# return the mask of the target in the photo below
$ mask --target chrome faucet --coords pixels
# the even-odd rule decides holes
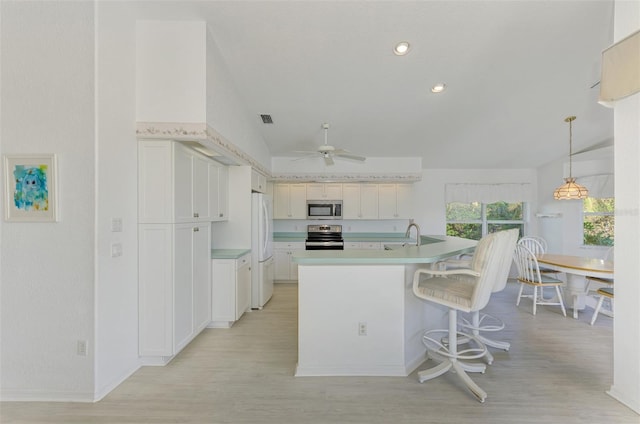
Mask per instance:
[[[416,227],[416,246],[420,246],[421,238],[419,224],[415,223],[413,219],[411,219],[406,231],[405,236],[407,239],[410,235],[410,231],[412,227]]]

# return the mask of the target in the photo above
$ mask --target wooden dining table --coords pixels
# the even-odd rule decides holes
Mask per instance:
[[[544,267],[566,274],[565,302],[568,306],[573,308],[573,317],[578,319],[578,310],[584,309],[586,297],[588,289],[588,282],[586,277],[613,278],[614,267],[614,263],[603,259],[587,257],[558,254],[540,254],[537,257],[539,263],[544,265]]]

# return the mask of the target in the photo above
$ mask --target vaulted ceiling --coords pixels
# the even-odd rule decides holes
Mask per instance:
[[[220,1],[140,2],[140,14],[149,19],[195,19],[206,20],[248,114],[256,122],[273,156],[290,156],[296,150],[313,150],[324,141],[323,122],[329,123],[329,144],[369,157],[421,157],[424,168],[506,168],[535,167],[568,155],[569,129],[563,118],[576,114],[573,126],[574,152],[613,142],[613,112],[597,103],[601,52],[612,43],[614,1],[304,1]],[[398,41],[410,42],[409,54],[396,56],[392,49]],[[432,85],[444,82],[447,90],[438,94],[431,93]],[[274,124],[263,124],[260,115],[270,114]]]

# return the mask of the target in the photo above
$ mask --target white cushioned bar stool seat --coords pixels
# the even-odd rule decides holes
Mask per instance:
[[[414,273],[413,290],[415,297],[448,307],[448,329],[424,331],[423,341],[431,357],[441,361],[437,366],[418,372],[420,383],[439,376],[450,370],[454,371],[479,401],[483,403],[488,395],[467,375],[466,371],[475,371],[484,372],[486,365],[465,363],[465,360],[481,358],[487,351],[486,346],[475,336],[457,332],[457,311],[474,312],[484,308],[489,301],[496,278],[504,273],[503,267],[510,266],[510,261],[504,260],[505,255],[511,258],[516,239],[512,236],[514,230],[508,230],[487,235],[480,240],[475,250],[470,269],[443,270],[419,269]],[[458,350],[458,336],[468,338],[472,345],[468,349]],[[440,332],[443,336],[437,337]]]

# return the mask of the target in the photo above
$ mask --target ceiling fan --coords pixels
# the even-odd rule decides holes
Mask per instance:
[[[334,165],[334,158],[342,158],[365,162],[366,158],[362,156],[354,154],[344,149],[340,149],[328,144],[328,134],[329,124],[324,122],[323,126],[325,139],[324,144],[318,147],[316,151],[297,151],[297,153],[305,153],[308,155],[301,158],[297,158],[296,160],[304,159],[310,157],[315,157],[319,155],[323,157],[326,165]]]

